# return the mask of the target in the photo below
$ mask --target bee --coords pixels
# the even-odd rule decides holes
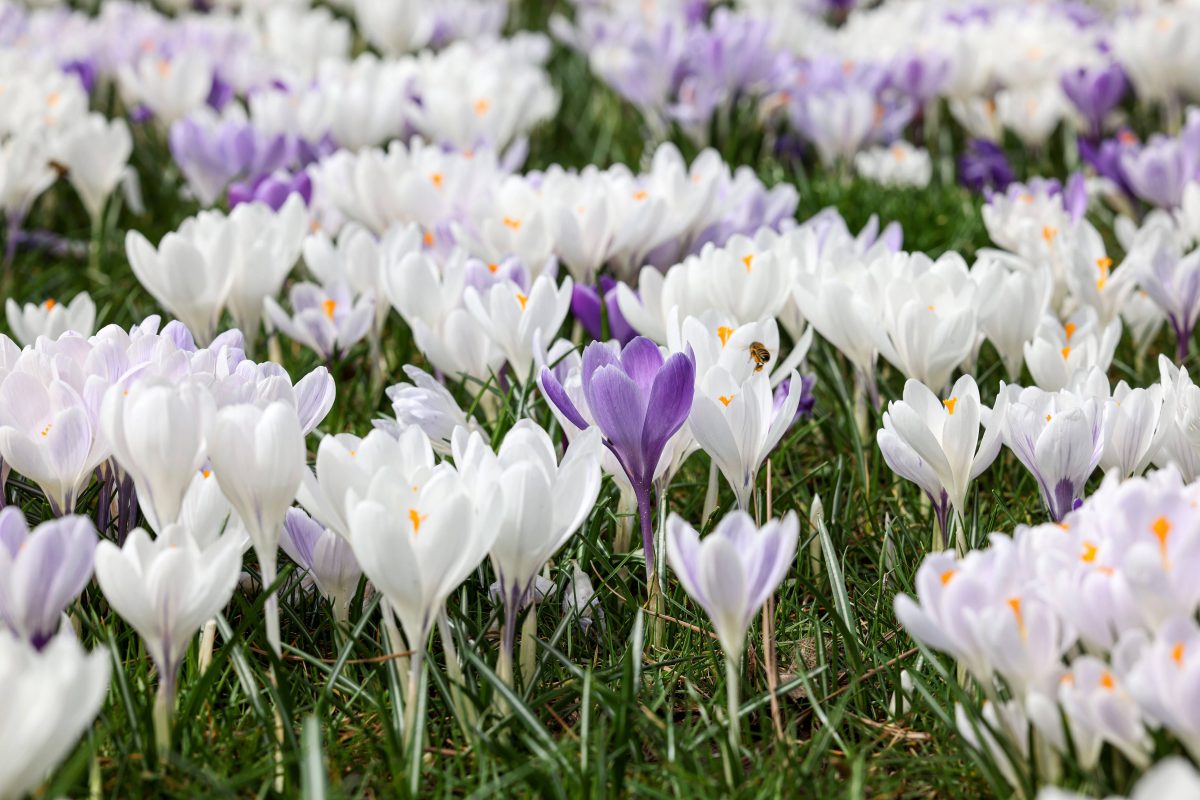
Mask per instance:
[[[749,349],[750,358],[755,364],[755,372],[761,372],[763,368],[771,359],[771,353],[762,342],[755,341],[750,344]]]

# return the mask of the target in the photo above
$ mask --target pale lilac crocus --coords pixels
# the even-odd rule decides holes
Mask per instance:
[[[1136,261],[1135,273],[1139,285],[1165,314],[1176,336],[1176,359],[1181,365],[1189,353],[1191,337],[1200,314],[1200,249],[1183,256],[1172,236],[1162,235],[1145,258]]]
[[[357,589],[362,573],[348,540],[318,523],[302,510],[293,507],[286,513],[280,545],[289,558],[305,570],[318,590],[332,605],[336,621],[345,622],[348,618],[349,606]]]
[[[293,161],[295,148],[291,140],[283,135],[267,135],[257,130],[247,122],[235,119],[211,120],[202,116],[192,116],[172,124],[169,135],[171,154],[183,173],[190,188],[202,205],[211,206],[234,180],[245,180],[256,176],[269,174]]]
[[[747,513],[736,511],[723,518],[711,534],[702,541],[694,528],[676,514],[672,514],[667,523],[667,560],[687,593],[708,614],[726,657],[730,742],[736,752],[739,740],[738,701],[738,682],[745,639],[753,618],[782,581],[794,559],[800,525],[794,511],[779,519],[772,519],[759,529]]]
[[[1155,135],[1141,148],[1124,148],[1119,157],[1120,169],[1129,186],[1140,199],[1160,208],[1174,209],[1179,207],[1186,185],[1197,176],[1197,157],[1182,140]]]
[[[654,547],[652,522],[654,478],[658,463],[669,440],[684,425],[692,406],[695,381],[695,364],[691,353],[676,353],[665,359],[657,345],[649,339],[639,336],[626,345],[619,355],[602,343],[594,342],[584,350],[581,376],[584,401],[588,412],[603,435],[603,443],[613,454],[631,483],[636,499],[640,521],[648,576],[654,575]],[[542,387],[548,398],[571,424],[580,429],[588,428],[589,424],[570,398],[557,377],[546,367],[541,372]]]
[[[21,510],[11,506],[0,511],[0,621],[19,638],[41,651],[59,629],[63,612],[78,596],[91,578],[97,538],[90,520],[81,516],[70,516],[43,523],[30,533]]]
[[[270,324],[288,337],[311,349],[323,360],[329,360],[335,355],[345,356],[351,347],[364,338],[369,330],[375,314],[375,297],[370,291],[355,298],[347,285],[341,283],[323,287],[302,281],[294,285],[289,292],[292,314],[288,314],[274,298],[268,297],[264,300],[264,313]]]

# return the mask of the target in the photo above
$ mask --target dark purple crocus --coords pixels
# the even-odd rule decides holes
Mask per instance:
[[[90,95],[95,87],[97,79],[97,70],[94,61],[90,58],[67,61],[60,66],[61,70],[67,74],[73,74],[77,76],[84,90]]]
[[[1128,83],[1124,71],[1119,64],[1112,63],[1104,67],[1081,67],[1064,72],[1060,80],[1063,91],[1088,122],[1088,136],[1096,141],[1103,133],[1103,123],[1108,114],[1121,102],[1128,88]]]
[[[261,176],[251,182],[239,182],[231,184],[228,191],[229,204],[231,208],[245,202],[262,202],[277,212],[292,194],[299,194],[307,206],[311,203],[312,193],[312,181],[306,170],[292,174],[282,170],[271,174]]]
[[[812,416],[815,406],[815,397],[813,393],[813,388],[815,384],[816,376],[812,374],[800,375],[801,385],[800,398],[791,425],[796,424],[799,420]],[[789,376],[775,390],[773,394],[773,413],[777,412],[784,404],[789,394],[791,379]]]
[[[547,367],[542,369],[541,382],[544,393],[570,423],[581,429],[589,428],[587,417],[594,419],[603,436],[604,445],[611,451],[629,480],[635,494],[640,521],[648,578],[654,575],[653,492],[657,467],[669,440],[682,426],[690,414],[695,388],[695,364],[691,353],[676,353],[665,359],[657,345],[649,339],[639,336],[630,341],[618,355],[603,343],[593,341],[584,351],[581,370],[582,398],[586,406],[586,417],[571,399],[561,383]]]
[[[18,637],[40,650],[52,639],[58,629],[63,611],[76,599],[91,578],[97,538],[91,521],[85,517],[71,515],[43,523],[30,533],[21,510],[11,506],[0,511],[0,621]]]
[[[629,343],[636,335],[636,331],[630,326],[621,313],[617,299],[617,282],[609,276],[599,276],[599,289],[583,284],[576,283],[573,288],[570,310],[593,340],[603,341],[607,338],[617,339],[622,345]],[[607,337],[603,334],[607,323]],[[600,300],[603,294],[603,306]]]
[[[974,192],[983,192],[985,188],[995,191],[1002,191],[1015,180],[1015,176],[1007,158],[1001,148],[994,143],[984,140],[972,139],[958,161],[959,180],[962,185]]]

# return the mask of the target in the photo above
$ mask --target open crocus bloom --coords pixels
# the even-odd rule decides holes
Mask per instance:
[[[264,299],[264,310],[268,323],[290,338],[311,349],[323,360],[328,360],[336,354],[344,355],[367,334],[374,319],[375,301],[373,294],[369,291],[356,298],[345,284],[338,283],[323,288],[314,284],[301,282],[294,285],[289,294],[292,310],[291,316],[271,296]]]
[[[685,590],[708,614],[725,654],[737,661],[742,653],[744,640],[752,618],[778,586],[791,565],[797,544],[799,525],[797,515],[791,511],[782,520],[771,520],[759,529],[747,513],[736,511],[724,517],[711,534],[704,539],[682,518],[674,514],[668,519],[667,558]]]
[[[678,353],[664,359],[659,347],[646,337],[637,337],[618,354],[601,343],[592,343],[585,349],[581,375],[583,396],[589,413],[604,436],[604,444],[614,455],[627,476],[637,497],[648,574],[652,574],[654,559],[651,519],[651,495],[654,477],[660,458],[670,439],[684,425],[693,402],[695,370],[691,354]],[[572,425],[582,430],[590,426],[553,373],[544,367],[541,374],[541,385],[548,398]]]

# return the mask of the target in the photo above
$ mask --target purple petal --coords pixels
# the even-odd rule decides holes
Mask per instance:
[[[621,361],[622,367],[626,373],[637,385],[643,395],[648,395],[664,363],[663,357],[658,345],[648,338],[639,336],[626,345],[621,354]]]
[[[628,476],[634,483],[646,481],[646,471],[654,468],[656,461],[647,464],[647,459],[642,447],[642,432],[647,412],[646,399],[632,379],[617,366],[609,365],[599,369],[592,380],[592,396],[589,400],[589,407],[596,422],[625,468],[632,473]]]
[[[695,364],[687,354],[677,353],[669,357],[654,381],[647,405],[645,425],[640,438],[648,470],[653,471],[667,442],[680,428],[686,420],[691,409],[694,396]]]
[[[589,426],[571,400],[557,378],[548,368],[543,367],[541,375],[541,387],[548,400],[555,405],[564,416],[573,424],[581,430],[588,428]]]

